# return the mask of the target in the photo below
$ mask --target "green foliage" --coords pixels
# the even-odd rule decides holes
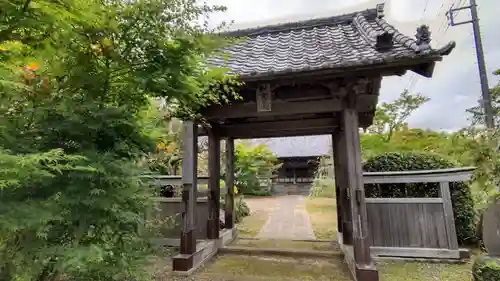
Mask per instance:
[[[429,152],[447,156],[451,161],[462,163],[462,165],[471,165],[472,157],[472,152],[467,147],[472,145],[476,141],[462,131],[451,133],[441,132],[437,132],[429,130],[415,129],[402,129],[394,133],[390,141],[386,141],[386,135],[370,133],[361,134],[360,138],[363,158],[366,159],[388,152]]]
[[[194,0],[180,1],[147,0],[129,1],[66,0],[50,1],[20,1],[8,0],[0,2],[0,112],[0,164],[2,172],[0,199],[0,280],[34,281],[77,280],[147,280],[152,278],[146,270],[151,247],[138,232],[138,225],[143,224],[143,214],[153,206],[150,200],[154,192],[138,177],[149,169],[148,165],[142,165],[144,156],[155,152],[159,140],[164,132],[160,129],[162,120],[151,108],[151,97],[160,97],[173,107],[173,115],[196,118],[197,111],[209,103],[219,103],[236,97],[232,85],[239,85],[221,69],[209,69],[201,62],[225,42],[211,35],[205,25],[195,24],[193,20],[222,7],[199,6]]]
[[[500,128],[500,79],[494,87],[490,89],[490,93],[492,102],[492,107],[494,114],[494,120],[496,128]],[[482,103],[482,99],[480,99],[477,105],[471,108],[467,109],[467,112],[471,114],[471,119],[472,125],[485,125],[484,112]],[[496,77],[500,76],[500,69],[493,72]]]
[[[262,187],[258,190],[250,190],[245,193],[245,195],[260,197],[270,196],[271,195],[271,191],[270,188],[266,188]]]
[[[473,281],[481,281],[500,280],[500,260],[498,257],[480,256],[475,259],[472,269]]]
[[[335,197],[335,188],[334,171],[333,160],[331,156],[324,156],[319,158],[319,162],[316,171],[315,169],[314,180],[309,195],[312,197],[328,197],[330,198]]]
[[[235,181],[237,186],[242,194],[264,194],[269,195],[270,190],[269,186],[263,186],[262,182],[269,182],[273,175],[273,173],[280,167],[277,163],[277,159],[269,149],[263,144],[254,146],[243,143],[237,143],[235,151]]]
[[[250,209],[246,202],[244,200],[243,196],[237,196],[239,197],[235,198],[235,222],[238,223],[245,217],[250,215]]]
[[[138,179],[139,170],[125,160],[116,159],[111,153],[95,154],[87,153],[83,156],[67,156],[60,149],[53,152],[29,155],[2,154],[0,159],[6,170],[2,185],[3,191],[0,197],[0,241],[4,242],[0,250],[0,275],[2,280],[52,280],[61,274],[69,276],[92,278],[97,275],[102,276],[124,278],[140,274],[142,266],[149,251],[147,243],[137,235],[137,227],[141,220],[141,214],[149,203],[147,190]],[[129,268],[124,268],[121,264],[129,264]],[[97,179],[104,179],[97,185]],[[110,269],[106,264],[113,265]]]
[[[179,228],[182,223],[182,215],[183,214],[179,213],[171,216],[160,216],[146,219],[144,226],[144,231],[140,234],[148,238],[171,237],[176,237],[179,232]]]
[[[498,146],[500,139],[500,131],[495,129],[493,130],[481,130],[472,128],[465,131],[469,136],[475,140],[474,142],[470,142],[463,148],[469,151],[470,166],[471,165],[477,168],[474,173],[474,182],[476,187],[475,194],[478,209],[482,210],[488,206],[491,197],[496,193],[496,189],[500,184],[500,156]]]
[[[406,121],[409,116],[422,105],[430,100],[430,99],[419,94],[412,95],[406,88],[397,99],[390,103],[385,102],[378,106],[375,115],[373,125],[368,128],[367,131],[372,133],[383,134],[386,136],[385,141],[390,141],[394,132],[407,127]]]
[[[369,172],[398,171],[426,170],[448,168],[454,167],[453,163],[435,154],[431,154],[411,152],[405,153],[386,153],[369,159],[365,162],[363,167],[364,171]],[[474,222],[475,218],[474,205],[470,188],[466,183],[460,182],[458,183],[450,183],[450,189],[458,240],[462,244],[476,243],[475,227]],[[392,198],[415,197],[438,197],[439,186],[434,183],[414,183],[412,184],[401,184],[365,185],[366,197],[373,197]]]

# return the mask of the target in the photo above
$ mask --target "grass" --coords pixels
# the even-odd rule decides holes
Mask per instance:
[[[427,263],[405,262],[398,263],[394,262],[379,262],[377,265],[380,271],[380,277],[381,281],[398,281],[402,280],[409,281],[471,281],[471,264],[433,264]]]
[[[251,214],[251,215],[244,218],[243,217],[242,221],[237,225],[239,234],[240,237],[255,237],[266,222],[269,216],[268,213],[264,212],[256,212]]]
[[[245,247],[256,248],[287,249],[310,250],[323,251],[327,251],[338,250],[338,247],[333,246],[331,242],[318,242],[300,241],[296,241],[276,239],[261,239],[257,240],[249,239],[237,239],[232,245]]]
[[[444,264],[428,263],[406,262],[378,262],[378,267],[380,271],[380,281],[398,281],[402,280],[409,281],[471,281],[471,264]],[[335,238],[336,232],[336,203],[334,198],[325,198],[315,197],[306,199],[306,205],[315,234],[318,239],[331,239]]]
[[[208,263],[193,276],[189,277],[175,277],[167,273],[157,277],[156,281],[189,281],[193,280],[200,281],[230,281],[234,280],[245,281],[290,281],[309,280],[324,281],[331,280],[344,281],[351,280],[350,276],[343,261],[336,257],[329,259],[319,259],[293,258],[264,256],[218,255],[213,261]],[[471,281],[471,264],[447,264],[404,262],[396,262],[378,261],[377,266],[380,271],[380,281]],[[315,234],[318,239],[335,239],[336,233],[336,209],[335,200],[330,198],[307,198],[306,205]],[[232,245],[239,246],[261,248],[279,248],[284,249],[289,248],[305,250],[332,250],[330,243],[320,242],[306,242],[298,241],[239,239]],[[268,218],[269,214],[272,210],[271,201],[264,201],[267,199],[259,199],[263,206],[270,209],[255,209],[249,217],[244,218],[239,226],[240,236],[252,237],[256,236]]]
[[[317,239],[322,239],[335,240],[336,238],[337,227],[336,204],[335,199],[332,198],[314,197],[306,199],[306,208],[309,214],[310,219],[315,235]]]
[[[256,236],[269,218],[270,213],[274,211],[276,201],[275,197],[253,197],[245,196],[244,199],[248,205],[251,213],[250,216],[243,218],[241,222],[237,225],[240,237],[252,238]]]
[[[270,280],[277,281],[291,281],[308,280],[325,281],[329,280],[344,281],[350,281],[349,273],[345,270],[341,260],[325,259],[287,258],[283,257],[261,256],[246,256],[224,255],[218,257],[213,263],[202,270],[195,280],[204,280],[202,276],[212,276],[214,280],[228,281],[230,280],[253,281],[266,281]]]

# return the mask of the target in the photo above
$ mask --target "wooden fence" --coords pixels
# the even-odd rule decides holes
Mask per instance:
[[[177,223],[172,229],[163,229],[160,237],[154,237],[153,239],[159,244],[163,245],[178,246],[182,225],[182,217],[181,215],[184,209],[184,204],[181,197],[166,198],[162,197],[159,197],[154,199],[157,202],[156,207],[151,212],[147,214],[147,218],[153,218],[160,219],[168,217],[174,217]],[[195,220],[198,222],[195,234],[198,240],[202,240],[207,239],[207,224],[205,223],[208,219],[208,188],[199,188],[202,186],[207,186],[209,177],[205,176],[200,176],[197,180],[198,184],[197,199],[195,214]],[[160,187],[170,185],[176,188],[182,188],[182,176],[147,175],[142,177],[145,180],[150,181],[152,185]],[[221,194],[225,194],[227,189],[221,186]]]
[[[170,185],[178,188],[182,188],[182,177],[179,175],[148,175],[141,177],[146,180],[150,180],[153,185],[160,186],[166,186]],[[199,198],[204,198],[208,196],[208,184],[209,176],[201,176],[197,178],[198,185],[197,196]],[[220,190],[222,195],[226,193],[226,188],[221,186]],[[205,188],[201,188],[202,185]]]
[[[438,170],[422,171],[390,172],[370,172],[364,173],[364,184],[379,184],[382,189],[384,184],[434,183],[439,186],[438,197],[434,198],[366,198],[369,229],[371,235],[372,255],[378,256],[416,258],[429,258],[460,259],[460,253],[456,232],[450,192],[450,182],[468,181],[474,168],[455,168]]]

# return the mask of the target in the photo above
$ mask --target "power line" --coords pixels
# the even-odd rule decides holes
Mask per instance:
[[[411,92],[411,91],[415,86],[417,84],[420,77],[416,74],[412,73],[410,78],[405,88],[406,89]],[[441,33],[444,29],[444,33],[441,35],[443,39],[446,34],[448,30],[447,18],[445,17],[444,17],[436,33],[437,34]],[[429,0],[426,0],[423,11],[422,15],[421,20],[423,20],[427,11]],[[445,11],[446,10],[441,10],[444,6],[445,4],[443,3],[440,8],[440,10],[437,16],[438,17],[439,17],[441,13]],[[435,41],[439,44],[440,44],[440,40],[438,39]],[[452,7],[454,3],[452,3],[451,7]]]
[[[476,52],[477,61],[481,87],[482,100],[481,103],[483,108],[485,121],[487,128],[494,128],[494,114],[492,106],[492,102],[489,87],[483,48],[477,8],[476,0],[469,0],[469,5],[456,8],[451,8],[447,13],[451,26],[453,26],[471,23],[473,28],[473,34]],[[465,9],[470,9],[471,15],[471,20],[460,22],[455,22],[453,18],[457,15],[454,13]]]

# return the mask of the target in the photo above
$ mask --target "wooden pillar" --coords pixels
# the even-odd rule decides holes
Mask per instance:
[[[208,130],[208,173],[209,177],[208,186],[209,191],[208,194],[208,206],[207,235],[208,239],[219,239],[220,220],[219,222],[220,216],[220,137],[214,124],[212,128]]]
[[[343,217],[342,213],[344,208],[343,205],[340,186],[339,182],[341,177],[338,166],[340,165],[338,157],[339,152],[338,147],[336,136],[335,134],[332,134],[332,162],[334,170],[334,174],[335,190],[336,195],[337,217],[337,226],[338,234],[342,236],[342,237],[337,237],[341,239],[341,243],[345,243],[343,241]]]
[[[193,268],[193,261],[192,256],[196,251],[196,237],[195,233],[196,227],[196,221],[195,217],[196,211],[197,189],[197,152],[198,148],[197,143],[197,125],[191,121],[187,121],[183,123],[183,150],[182,173],[182,183],[183,187],[182,196],[182,201],[184,205],[184,210],[182,214],[182,219],[183,223],[181,233],[180,252],[182,257],[173,260],[173,271],[187,271]]]
[[[225,228],[230,229],[234,228],[235,224],[234,209],[234,184],[235,176],[234,178],[235,169],[234,138],[226,138],[226,164],[225,185],[227,190],[225,200]]]
[[[345,174],[350,196],[352,225],[353,229],[353,247],[355,267],[355,276],[358,281],[378,281],[378,274],[370,254],[370,245],[366,207],[361,160],[361,155],[359,131],[358,114],[352,101],[348,99],[346,108],[342,112],[342,126],[345,144],[343,148],[346,157],[345,162]]]
[[[345,146],[346,146],[344,130],[338,130],[332,137],[334,159],[335,179],[336,189],[338,189],[339,193],[337,204],[339,205],[338,210],[340,214],[342,223],[341,230],[342,228],[342,243],[348,245],[352,245],[352,227],[351,208],[351,204],[348,191],[349,187],[349,183],[347,182],[346,171],[347,166]]]

